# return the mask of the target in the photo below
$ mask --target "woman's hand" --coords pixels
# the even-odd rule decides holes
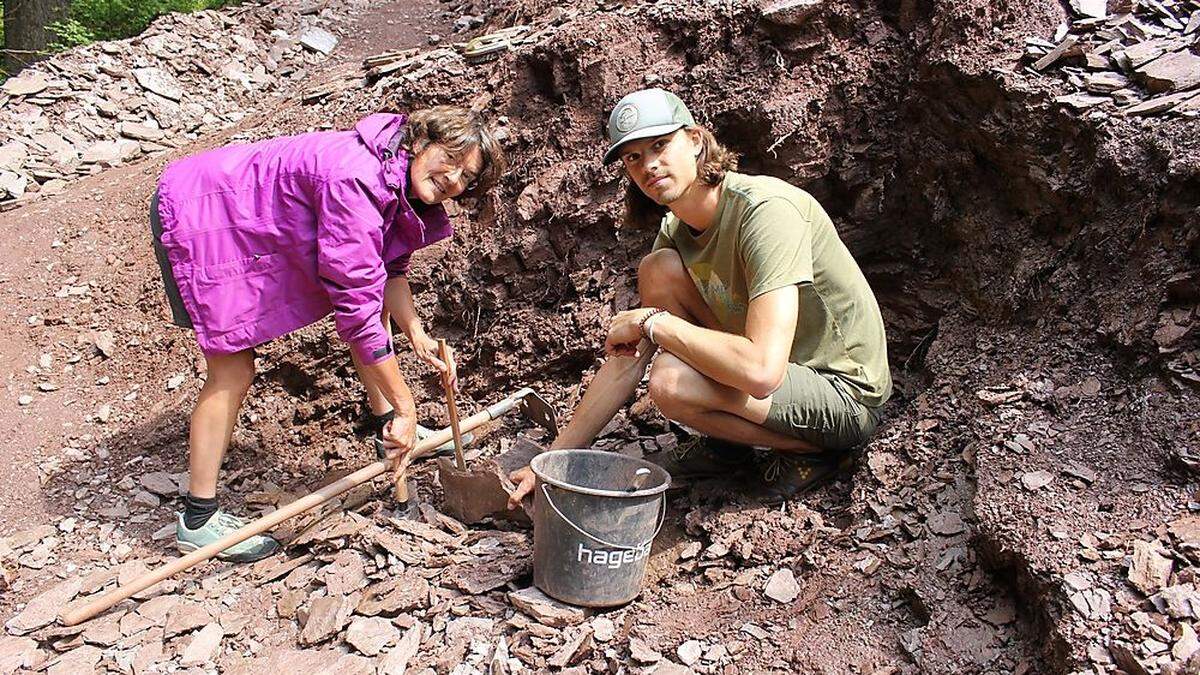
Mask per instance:
[[[447,344],[448,363],[443,362],[439,356],[438,344],[436,339],[430,337],[422,332],[411,337],[410,339],[414,353],[422,360],[435,369],[444,376],[448,374],[450,385],[455,392],[459,391],[455,361],[453,355],[453,349]]]
[[[387,458],[393,463],[393,470],[398,478],[401,466],[400,460],[415,448],[416,442],[416,419],[415,414],[398,414],[383,427],[381,435]]]

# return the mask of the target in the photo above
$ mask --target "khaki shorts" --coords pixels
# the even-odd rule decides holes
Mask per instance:
[[[850,395],[845,385],[832,377],[822,375],[810,367],[789,362],[783,385],[772,395],[770,409],[764,426],[779,433],[802,439],[824,450],[833,451],[847,450],[866,444],[880,422],[879,410],[861,404]]]

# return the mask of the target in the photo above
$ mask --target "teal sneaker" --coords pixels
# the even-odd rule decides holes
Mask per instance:
[[[246,521],[218,510],[204,525],[195,530],[189,529],[185,526],[183,513],[177,513],[176,543],[177,549],[183,553],[189,553],[214,542],[246,525]],[[273,554],[280,549],[279,543],[272,538],[264,535],[256,535],[246,540],[227,548],[216,556],[220,559],[235,562],[255,562]]]

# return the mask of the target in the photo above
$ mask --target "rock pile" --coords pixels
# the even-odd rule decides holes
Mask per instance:
[[[1050,41],[1036,36],[1027,38],[1025,54],[1033,71],[1044,72],[1054,67],[1074,92],[1056,97],[1059,103],[1101,118],[1113,111],[1123,115],[1140,116],[1167,114],[1195,117],[1200,114],[1200,58],[1195,52],[1200,33],[1200,3],[1193,0],[1123,0],[1107,3],[1103,0],[1071,0],[1072,17],[1069,23],[1062,23]]]
[[[315,3],[302,0],[280,0],[270,3],[163,16],[141,35],[127,40],[102,42],[65,52],[28,68],[0,85],[0,206],[10,205],[28,193],[61,191],[67,181],[143,156],[161,153],[238,121],[265,95],[306,77],[311,66],[325,59],[337,44],[337,37],[324,28],[341,26],[362,0],[338,0]]]

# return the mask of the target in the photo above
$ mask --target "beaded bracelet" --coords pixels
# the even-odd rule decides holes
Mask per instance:
[[[647,330],[647,323],[650,319],[668,311],[663,308],[655,308],[653,312],[648,313],[639,323],[639,331],[641,332],[642,336],[654,342]]]

